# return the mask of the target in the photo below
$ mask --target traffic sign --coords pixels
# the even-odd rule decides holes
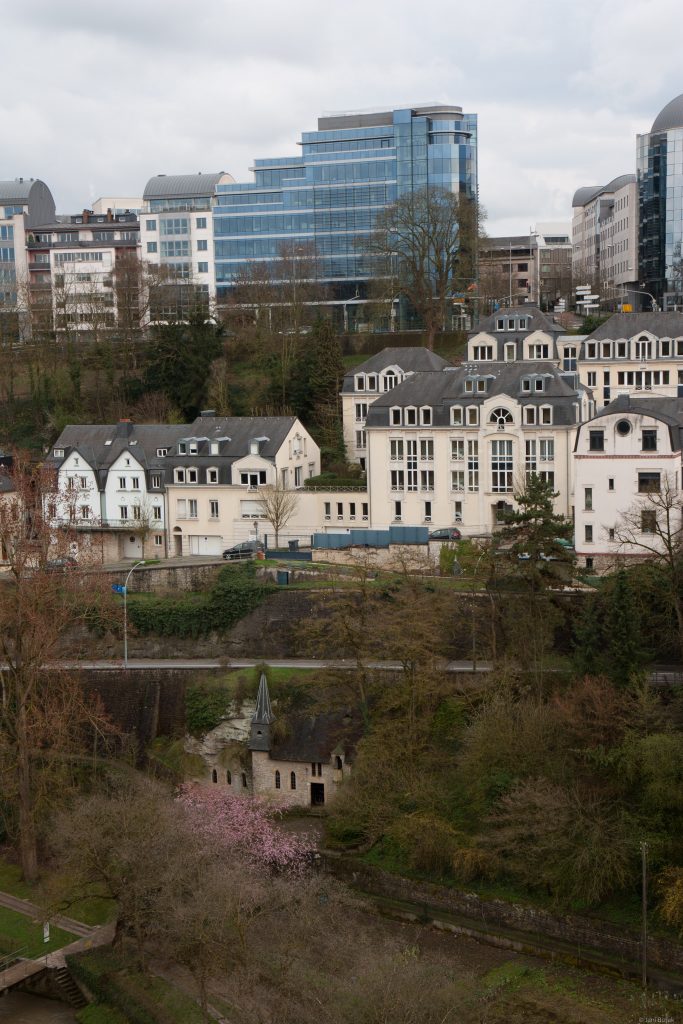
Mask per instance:
[[[126,594],[126,589],[125,585],[116,583],[112,584],[111,588],[113,592],[123,595]]]

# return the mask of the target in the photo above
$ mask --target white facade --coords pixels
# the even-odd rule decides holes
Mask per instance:
[[[633,303],[637,297],[633,294],[629,296],[628,289],[638,289],[638,233],[639,213],[636,175],[628,174],[616,178],[606,186],[589,186],[578,189],[573,198],[572,243],[572,271],[575,285],[587,284],[596,289],[602,298]]]
[[[683,403],[644,398],[636,400],[622,398],[579,430],[574,458],[576,483],[575,520],[575,546],[579,567],[598,572],[613,569],[618,560],[627,557],[646,557],[645,545],[657,545],[653,516],[657,511],[658,497],[668,489],[679,495],[681,486],[681,449],[677,417],[683,420]],[[680,518],[680,508],[672,509],[674,517]],[[678,520],[671,525],[678,530]]]

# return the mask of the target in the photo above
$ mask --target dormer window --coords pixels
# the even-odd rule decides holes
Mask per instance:
[[[527,327],[527,318],[525,317],[520,317],[518,323],[519,329],[524,331]]]
[[[356,376],[356,391],[366,391],[366,378],[364,374],[360,374]]]
[[[479,410],[477,406],[471,406],[467,408],[467,426],[474,426],[478,425],[479,421]]]
[[[183,455],[187,453],[187,446],[185,442],[179,442],[178,445],[178,454],[179,454]]]
[[[516,319],[511,317],[509,318],[508,319],[507,326],[507,330],[510,331],[514,331],[516,328]]]
[[[259,441],[256,439],[251,439],[249,442],[249,453],[253,455],[259,455]]]
[[[157,448],[156,453],[157,457],[162,458],[167,456],[168,452],[168,448]]]
[[[377,391],[377,376],[373,374],[366,377],[366,391]]]
[[[537,421],[537,410],[536,406],[528,405],[524,407],[524,421],[525,425],[535,425]]]
[[[195,468],[189,468],[187,471],[187,483],[192,484],[196,484],[198,481],[198,470]]]
[[[176,468],[174,471],[174,482],[184,484],[186,481],[186,472],[184,468]]]
[[[485,393],[487,390],[487,380],[482,378],[477,380],[477,393]]]
[[[55,448],[54,451],[54,457],[57,458],[63,458],[64,456],[64,449],[62,448]]]
[[[488,345],[473,346],[473,357],[475,361],[493,361],[493,347]]]
[[[531,359],[540,360],[549,358],[549,345],[540,343],[538,344],[531,344],[529,347],[529,358]]]
[[[606,359],[610,359],[612,355],[612,345],[610,341],[606,341],[601,343],[601,358]]]
[[[455,426],[459,426],[463,424],[463,411],[462,407],[458,406],[452,406],[451,409],[451,424]]]
[[[529,377],[524,377],[521,382],[522,386],[522,391],[527,393],[531,391],[531,381]]]
[[[385,392],[391,390],[396,387],[398,381],[396,373],[392,370],[387,370],[383,377],[383,389]]]
[[[552,424],[552,406],[545,405],[541,406],[539,410],[540,416],[539,422],[543,425],[548,425]]]
[[[597,343],[593,342],[589,342],[586,346],[586,358],[591,359],[597,358]]]
[[[405,412],[405,421],[406,425],[417,425],[417,409],[414,407],[406,407]]]
[[[198,452],[198,446],[197,442],[190,442],[189,447],[189,454],[196,455]]]
[[[628,342],[624,341],[618,341],[616,344],[616,354],[617,358],[628,358]]]
[[[543,378],[537,377],[534,381],[534,388],[535,392],[543,392],[545,387],[545,382]]]
[[[670,339],[660,339],[660,355],[663,357],[670,357],[671,353],[671,343]]]
[[[516,347],[515,343],[506,343],[504,347],[504,357],[505,361],[515,361],[516,355]]]
[[[465,379],[465,393],[474,393],[474,382],[471,378]]]
[[[218,468],[208,468],[206,472],[207,474],[207,484],[218,484]]]
[[[421,425],[432,425],[432,409],[429,407],[422,407],[420,411]]]
[[[501,331],[505,330],[505,320],[502,318],[498,318],[496,322],[496,330]]]
[[[400,407],[392,407],[390,411],[390,421],[391,425],[401,425],[402,421],[402,411]]]
[[[219,441],[210,441],[210,455],[219,455]]]

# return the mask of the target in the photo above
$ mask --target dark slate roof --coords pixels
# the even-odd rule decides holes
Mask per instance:
[[[534,331],[541,330],[554,337],[562,333],[564,329],[552,320],[536,306],[523,304],[517,306],[502,308],[481,320],[477,328],[467,333],[470,339],[480,333],[485,333],[505,335],[510,341],[525,337]],[[528,329],[522,332],[508,331],[496,331],[496,323],[499,317],[522,316],[527,317],[530,325]]]
[[[328,762],[333,753],[343,754],[346,760],[352,762],[356,744],[362,735],[362,724],[357,716],[348,711],[333,711],[311,716],[293,716],[287,718],[287,735],[279,741],[273,741],[270,752],[270,759],[276,761]]]
[[[528,361],[523,362],[497,362],[465,363],[461,366],[441,373],[416,374],[389,392],[382,394],[369,407],[366,422],[368,427],[389,426],[389,411],[391,407],[428,406],[433,409],[433,426],[451,426],[450,407],[455,406],[479,405],[497,394],[532,405],[553,405],[556,409],[552,425],[568,425],[577,422],[576,404],[580,394],[586,390],[578,382],[578,373],[563,374],[553,363],[546,361]],[[544,392],[523,392],[521,387],[522,377],[540,376],[547,378]],[[469,377],[489,378],[486,393],[465,393],[465,380]]]
[[[659,420],[669,427],[673,450],[680,450],[683,446],[683,398],[654,396],[646,397],[620,394],[591,419],[582,424],[582,429],[590,426],[606,416],[622,413],[629,413],[641,415],[647,415]]]
[[[655,119],[652,125],[651,132],[652,133],[683,127],[683,93],[669,102],[660,112]]]
[[[165,198],[185,198],[213,196],[215,187],[226,173],[222,171],[216,173],[176,175],[157,175],[149,179],[145,187],[143,200]]]
[[[148,471],[167,471],[176,466],[220,466],[219,483],[231,483],[230,468],[231,464],[249,453],[249,441],[260,438],[259,455],[272,461],[296,420],[294,416],[270,417],[198,417],[192,424],[137,424],[126,422],[110,425],[70,425],[64,428],[45,461],[46,465],[58,468],[65,459],[54,457],[53,448],[63,448],[66,456],[74,449],[97,471],[101,488],[105,484],[107,471],[123,451],[128,451]],[[198,442],[198,454],[178,454],[177,446],[182,440]],[[209,444],[213,439],[222,442],[219,455],[211,455]],[[157,448],[168,448],[168,456],[157,457]]]
[[[446,365],[451,367],[452,363],[426,348],[414,346],[405,348],[384,348],[345,374],[341,393],[346,394],[355,391],[354,378],[358,373],[380,373],[389,366],[397,366],[405,373],[415,373],[430,370],[440,372]]]
[[[683,313],[673,312],[644,312],[640,313],[616,313],[589,335],[586,340],[610,340],[631,338],[643,331],[649,332],[656,337],[663,337],[672,338],[683,337]]]

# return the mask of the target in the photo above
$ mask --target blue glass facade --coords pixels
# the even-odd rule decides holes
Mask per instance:
[[[317,131],[302,133],[299,157],[255,160],[253,183],[218,185],[213,213],[217,297],[224,300],[254,261],[272,265],[285,250],[305,252],[312,259],[316,280],[325,287],[329,302],[342,303],[353,296],[363,298],[373,269],[364,251],[363,240],[371,234],[377,213],[408,191],[431,185],[477,197],[477,120],[475,114],[463,114],[459,107],[411,108],[373,114],[346,115],[320,118]]]
[[[653,125],[653,132],[638,137],[637,165],[640,211],[639,268],[641,287],[651,293],[663,309],[683,309],[683,126],[656,132]]]

